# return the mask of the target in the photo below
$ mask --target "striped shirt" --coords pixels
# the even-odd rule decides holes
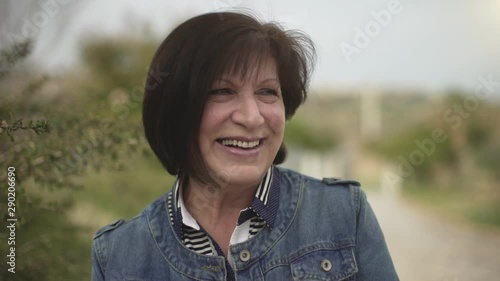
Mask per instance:
[[[275,170],[271,165],[259,186],[251,205],[247,208],[241,211],[238,219],[236,228],[231,238],[230,244],[243,242],[255,236],[266,226],[272,229],[275,221],[279,205],[279,184],[274,176]],[[167,203],[170,216],[170,220],[179,238],[187,248],[200,254],[209,255],[215,255],[224,256],[220,248],[210,236],[196,221],[188,211],[184,204],[182,196],[182,185],[178,177],[171,192],[169,193]]]

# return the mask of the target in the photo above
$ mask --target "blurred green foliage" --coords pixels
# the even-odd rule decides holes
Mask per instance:
[[[90,275],[90,253],[91,233],[96,231],[95,226],[81,223],[71,215],[75,208],[74,196],[85,184],[85,177],[101,170],[116,171],[123,170],[124,160],[135,155],[150,155],[144,140],[139,117],[142,94],[142,82],[147,73],[147,66],[152,55],[153,41],[147,38],[125,38],[119,39],[108,39],[102,38],[86,43],[82,50],[83,68],[52,77],[42,75],[28,68],[15,67],[29,52],[30,43],[23,42],[10,49],[1,51],[2,74],[0,81],[2,100],[0,106],[0,162],[3,170],[12,165],[16,170],[16,215],[18,219],[16,233],[16,275],[4,271],[0,273],[0,280],[88,280]],[[0,202],[0,215],[4,220],[7,216],[6,199]],[[7,253],[7,243],[0,243],[0,253]],[[6,182],[6,173],[0,173],[0,182]],[[1,198],[6,198],[7,189],[1,189]],[[2,240],[7,237],[2,230]]]
[[[396,163],[401,167],[406,164],[406,171],[413,171],[407,175],[402,175],[403,190],[409,195],[436,206],[441,206],[478,222],[496,225],[500,225],[500,172],[500,129],[498,125],[500,121],[500,105],[494,101],[479,98],[472,93],[457,91],[450,91],[434,104],[430,114],[425,115],[422,120],[372,144],[375,149],[388,160]],[[412,156],[417,159],[416,155],[424,155],[421,163],[410,162]],[[434,141],[433,136],[436,131],[440,131],[443,141]],[[423,148],[423,142],[427,142],[427,148]],[[404,165],[402,158],[406,161]]]
[[[41,85],[46,79],[35,78],[27,73],[13,73],[12,68],[29,54],[29,41],[16,44],[8,50],[3,50],[0,64],[5,70],[0,77],[0,81],[2,101],[0,105],[0,121],[1,125],[0,144],[0,163],[5,172],[0,173],[0,182],[7,183],[7,167],[14,167],[16,188],[15,198],[16,238],[14,245],[0,244],[0,253],[8,253],[7,249],[15,245],[16,257],[15,275],[3,269],[0,275],[2,280],[58,280],[61,276],[76,277],[86,273],[85,269],[74,264],[87,249],[81,240],[76,239],[79,229],[68,222],[62,211],[70,206],[70,199],[62,193],[58,196],[48,199],[44,194],[48,189],[32,190],[26,183],[30,180],[35,180],[39,182],[41,187],[47,187],[71,189],[76,186],[71,184],[70,179],[58,179],[56,175],[57,170],[51,167],[46,147],[50,145],[50,135],[40,135],[48,132],[47,119],[38,117],[44,116],[41,112],[32,109],[37,107],[30,98],[37,94]],[[0,205],[0,216],[4,222],[8,217],[7,200],[1,200]],[[0,198],[7,199],[7,188],[1,188],[0,193]],[[16,119],[20,116],[29,120],[27,125],[20,119]],[[6,241],[7,232],[2,232],[2,241]],[[62,264],[63,266],[54,268],[53,264]],[[66,251],[70,245],[73,251]],[[6,265],[6,258],[4,254],[4,261]]]
[[[286,124],[285,131],[285,143],[294,146],[316,151],[324,151],[332,149],[337,145],[337,141],[332,135],[324,133],[312,127],[308,126],[305,122],[298,118],[294,118]]]
[[[426,119],[401,131],[395,136],[379,141],[376,146],[378,151],[389,159],[396,159],[400,156],[407,159],[411,154],[424,149],[415,144],[418,142],[431,141],[435,147],[429,155],[422,153],[425,157],[424,163],[412,165],[416,172],[405,180],[411,179],[424,184],[439,182],[439,177],[445,174],[453,175],[451,181],[443,183],[444,188],[449,187],[457,187],[457,184],[463,183],[468,184],[464,179],[469,178],[475,172],[466,167],[478,165],[489,172],[488,176],[498,177],[500,169],[500,158],[496,157],[499,152],[500,143],[498,137],[500,133],[500,129],[497,125],[500,119],[499,106],[494,103],[490,103],[477,99],[477,105],[473,107],[464,107],[464,103],[468,96],[464,93],[450,92],[442,98],[440,103]],[[442,134],[443,142],[435,141],[432,134],[438,129]]]
[[[32,41],[28,39],[23,40],[25,41],[18,42],[8,49],[0,50],[0,79],[7,75],[14,66],[28,56],[32,49]]]

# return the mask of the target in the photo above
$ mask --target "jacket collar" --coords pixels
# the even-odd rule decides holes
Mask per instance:
[[[221,256],[210,256],[198,254],[187,249],[175,232],[174,226],[169,221],[170,214],[168,210],[167,203],[168,194],[161,199],[160,204],[154,204],[145,211],[148,219],[149,229],[156,245],[166,260],[174,269],[191,278],[203,278],[215,280],[224,280],[226,272],[225,267],[225,259]],[[274,169],[273,184],[279,185],[280,195],[278,208],[273,228],[264,228],[252,239],[245,242],[230,246],[229,253],[235,262],[237,270],[243,269],[249,266],[268,252],[286,231],[292,222],[302,196],[304,181],[303,177],[297,174],[287,172],[279,167]],[[239,260],[239,255],[242,250],[249,250],[252,254],[250,260],[243,262]],[[276,183],[274,183],[274,177],[276,177]]]
[[[257,215],[265,221],[268,227],[273,228],[275,222],[279,204],[280,191],[279,178],[274,176],[277,167],[271,166],[264,176],[256,192],[254,199],[249,207],[241,211],[238,220],[238,226],[256,215]],[[194,229],[200,230],[200,226],[189,212],[185,206],[182,194],[182,183],[178,176],[172,188],[172,200],[173,208],[172,222],[178,235],[182,235],[181,223]]]

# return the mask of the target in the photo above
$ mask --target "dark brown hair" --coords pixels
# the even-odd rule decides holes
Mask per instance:
[[[199,130],[205,104],[213,82],[225,72],[246,74],[257,58],[258,63],[270,56],[275,59],[280,83],[287,120],[293,116],[299,105],[305,101],[311,72],[315,61],[315,48],[309,37],[299,31],[286,31],[276,23],[260,23],[251,15],[233,12],[203,14],[190,19],[176,27],[162,43],[153,58],[146,82],[143,106],[143,123],[147,140],[160,161],[170,174],[178,174],[182,177],[192,177],[204,183],[211,182],[213,178],[205,166],[198,144]],[[272,163],[281,164],[286,156],[286,150],[283,143]]]

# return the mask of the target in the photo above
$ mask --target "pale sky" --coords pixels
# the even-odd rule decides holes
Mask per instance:
[[[277,21],[289,28],[300,29],[311,36],[318,50],[318,61],[312,84],[313,88],[335,87],[339,88],[360,87],[370,85],[382,87],[413,88],[435,91],[453,87],[474,89],[478,82],[478,77],[492,75],[494,81],[500,81],[500,0],[357,0],[292,1],[278,0],[203,0],[181,1],[150,0],[146,1],[126,0],[89,0],[76,2],[76,0],[42,0],[38,2],[59,1],[59,10],[50,17],[48,23],[40,27],[40,38],[33,58],[49,69],[58,70],[69,67],[76,62],[78,42],[82,34],[99,32],[115,34],[148,21],[159,37],[165,37],[174,25],[197,14],[237,7],[246,7],[256,12],[265,20]],[[49,35],[66,9],[72,9],[66,28],[56,37]],[[18,16],[33,20],[34,12],[23,14]],[[367,40],[360,40],[364,35]],[[499,88],[496,96],[500,96]]]

